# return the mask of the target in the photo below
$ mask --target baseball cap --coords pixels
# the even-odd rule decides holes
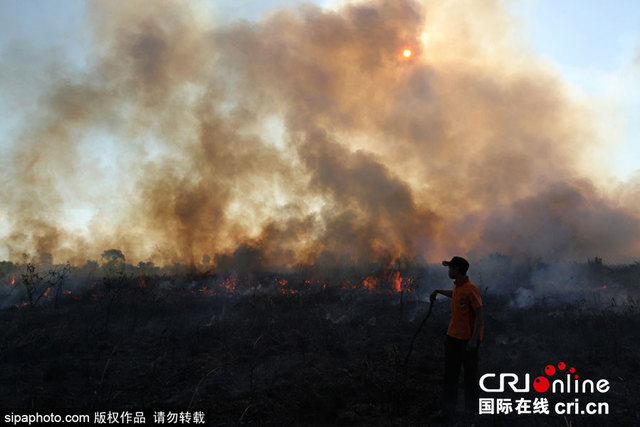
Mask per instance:
[[[441,265],[446,266],[461,267],[459,268],[465,271],[469,269],[469,264],[467,260],[463,258],[458,256],[454,256],[450,261],[443,261]]]

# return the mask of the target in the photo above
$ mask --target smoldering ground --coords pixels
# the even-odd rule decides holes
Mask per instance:
[[[12,104],[24,113],[7,148],[1,195],[3,234],[12,258],[50,254],[57,262],[97,259],[106,248],[120,248],[130,261],[151,260],[157,263],[198,262],[204,254],[221,261],[240,248],[249,248],[260,265],[285,265],[366,260],[385,262],[399,257],[441,259],[455,252],[481,257],[495,251],[515,256],[572,259],[598,255],[610,259],[633,257],[640,243],[636,197],[616,200],[586,168],[588,148],[606,143],[590,124],[589,109],[572,99],[562,81],[518,41],[516,21],[497,2],[377,1],[349,2],[329,10],[310,5],[271,11],[255,21],[226,21],[207,12],[201,4],[164,0],[150,4],[142,1],[89,3],[87,17],[92,49],[83,68],[49,54],[34,58],[7,48],[2,60],[9,70],[0,81]],[[84,222],[76,223],[77,212],[83,212]],[[403,57],[403,50],[412,49],[412,57]]]
[[[355,425],[430,424],[430,416],[439,408],[444,357],[442,340],[450,318],[450,300],[438,298],[428,321],[421,330],[432,284],[447,280],[443,266],[425,266],[413,292],[398,293],[386,285],[377,290],[314,281],[306,288],[307,275],[291,274],[256,276],[252,290],[248,281],[210,275],[190,277],[157,267],[124,265],[119,251],[110,251],[112,265],[73,267],[61,287],[62,293],[54,290],[31,307],[4,307],[0,312],[3,326],[1,379],[12,386],[2,387],[2,402],[9,408],[109,408],[170,407],[207,408],[207,418],[218,424],[317,425]],[[633,344],[639,325],[637,298],[596,305],[553,298],[531,304],[541,293],[528,293],[525,287],[518,288],[515,298],[494,289],[517,277],[517,286],[573,275],[590,268],[593,279],[622,279],[628,271],[594,262],[591,266],[521,266],[508,257],[493,256],[486,265],[474,264],[470,274],[480,282],[488,271],[492,278],[489,290],[483,289],[486,327],[480,362],[482,373],[501,372],[542,375],[547,363],[567,362],[567,366],[575,366],[581,378],[606,378],[612,387],[607,394],[578,394],[580,400],[608,401],[611,411],[601,416],[568,414],[488,415],[459,414],[457,418],[474,425],[637,425],[638,377],[629,374],[638,364],[638,346]],[[10,298],[16,296],[24,278],[18,276]],[[638,281],[638,264],[627,269]],[[549,395],[551,411],[559,396]],[[8,303],[3,286],[0,304]],[[609,299],[609,290],[600,290],[603,299]],[[112,274],[119,267],[123,268],[123,275]]]

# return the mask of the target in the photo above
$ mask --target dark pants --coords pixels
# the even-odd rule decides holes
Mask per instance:
[[[465,404],[466,410],[477,414],[479,393],[478,378],[478,349],[480,342],[478,342],[478,346],[472,351],[466,351],[466,347],[468,340],[460,340],[447,335],[446,337],[445,350],[444,402],[444,409],[451,414],[455,411],[457,399],[458,380],[461,366],[464,366]]]

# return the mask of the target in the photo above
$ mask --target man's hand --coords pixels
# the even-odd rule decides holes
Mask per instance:
[[[438,293],[438,290],[434,290],[430,295],[430,300],[431,302],[435,301]]]
[[[437,295],[440,294],[450,298],[452,298],[453,293],[451,292],[454,292],[450,290],[436,289],[430,294],[430,298],[431,302],[435,301]]]

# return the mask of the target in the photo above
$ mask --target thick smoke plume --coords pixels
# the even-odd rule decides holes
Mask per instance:
[[[640,248],[639,211],[631,209],[635,196],[621,204],[607,196],[584,170],[586,147],[600,143],[585,108],[572,101],[561,81],[516,41],[514,24],[497,2],[381,0],[349,3],[330,10],[308,5],[295,10],[274,10],[255,22],[226,22],[211,16],[193,2],[161,1],[94,2],[90,9],[93,49],[87,65],[80,71],[52,60],[42,71],[37,105],[23,105],[25,113],[2,172],[5,189],[0,196],[4,237],[12,257],[52,255],[55,262],[97,260],[105,249],[118,248],[132,261],[176,262],[226,264],[243,257],[248,268],[312,263],[389,262],[398,258],[439,260],[457,253],[480,257],[496,252],[517,256],[573,259],[599,255],[609,259],[635,256]],[[16,76],[5,75],[1,87],[20,85]]]

